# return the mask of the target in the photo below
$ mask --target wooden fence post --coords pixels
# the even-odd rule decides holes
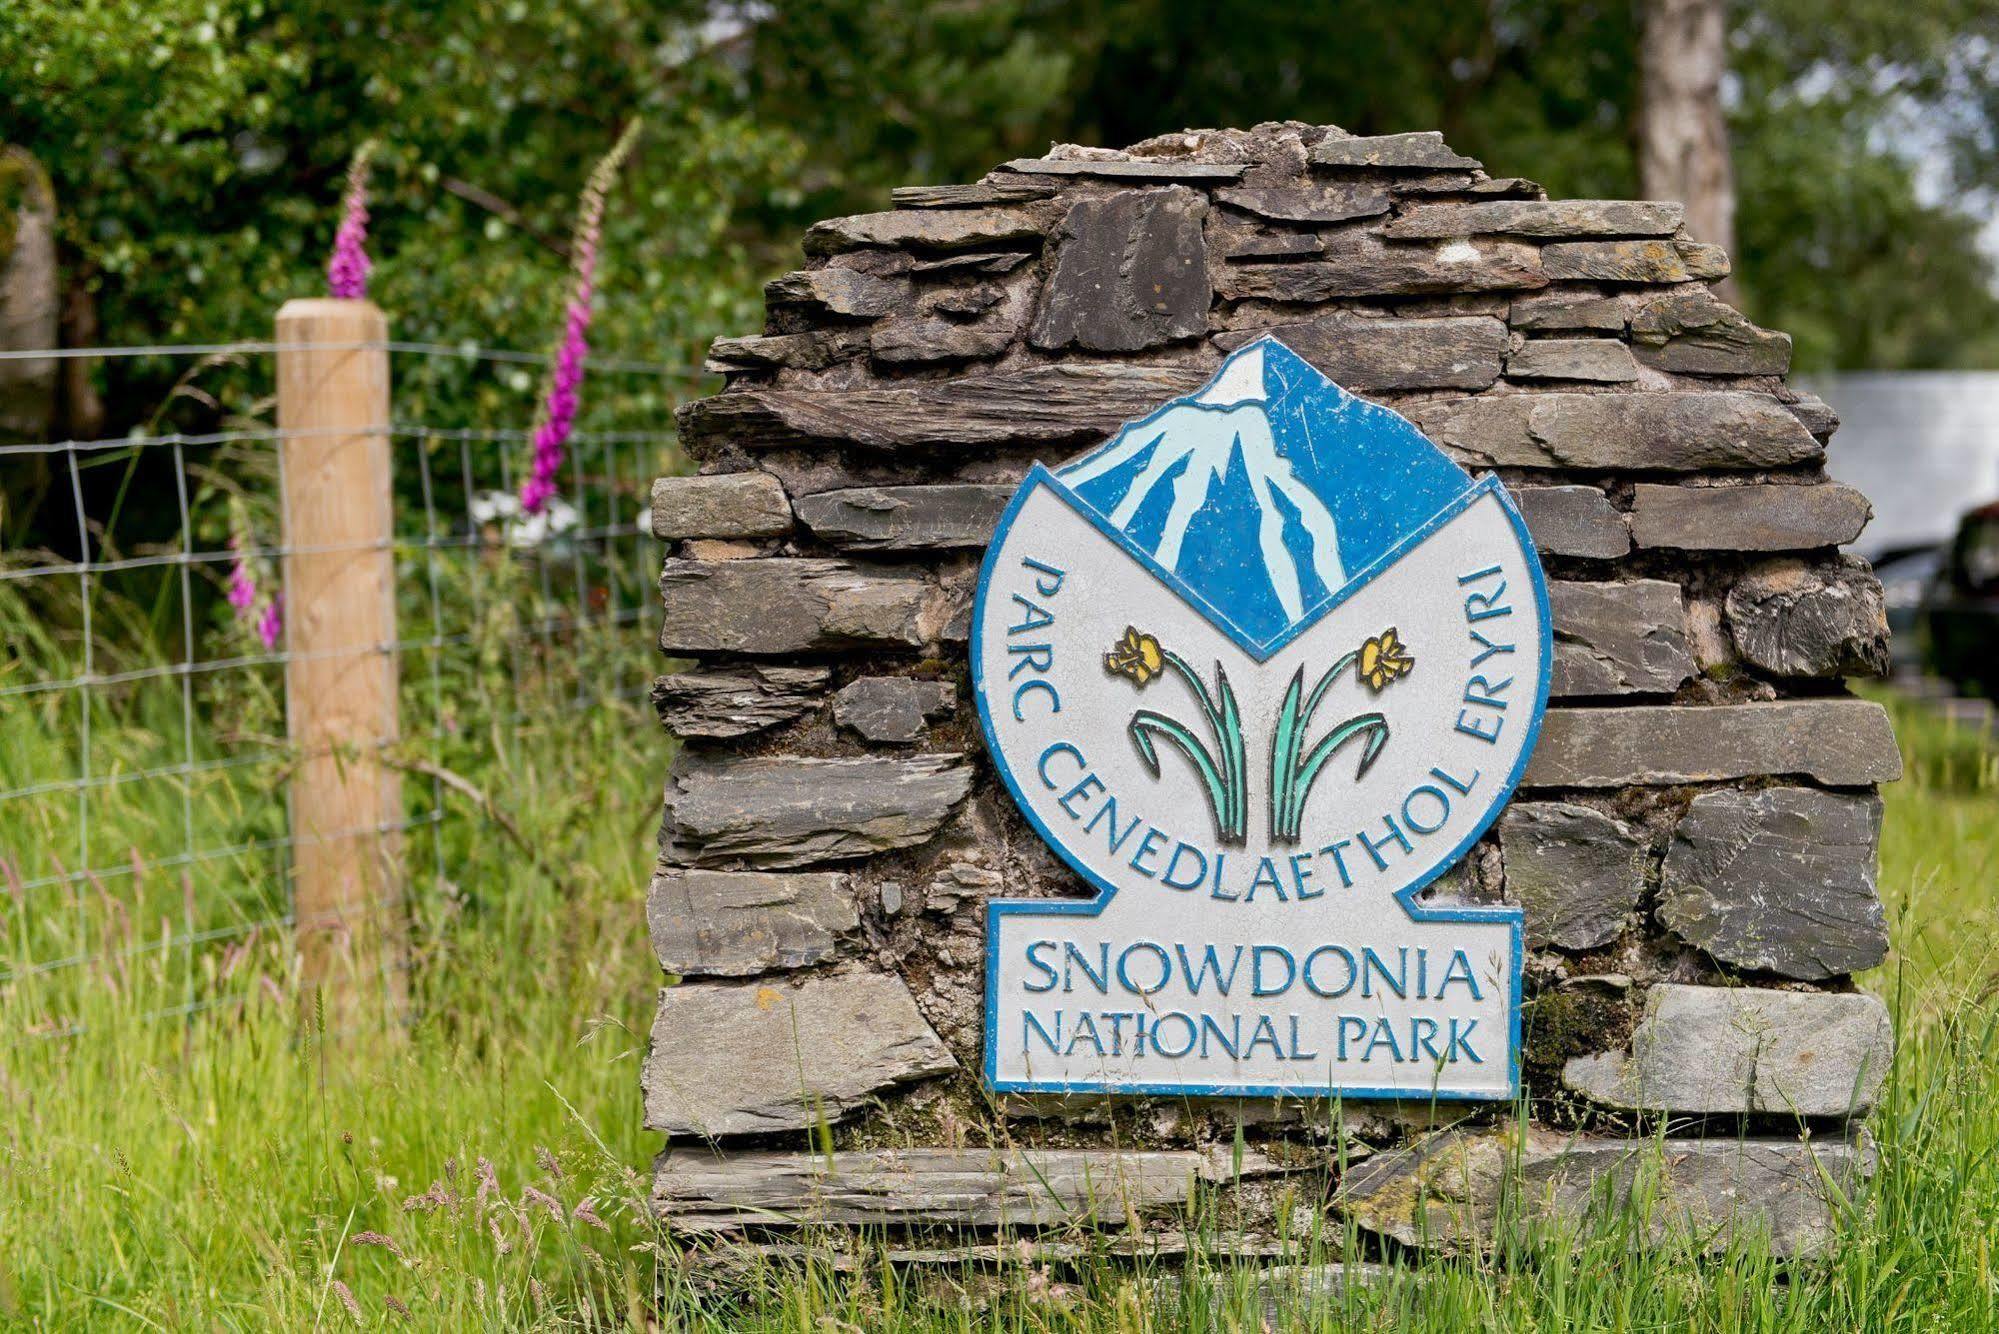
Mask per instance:
[[[290,783],[296,936],[308,998],[315,986],[324,998],[328,1031],[348,1031],[402,1018],[407,994],[404,960],[407,933],[399,826],[403,819],[399,775],[380,754],[399,737],[387,325],[382,312],[365,300],[303,299],[288,301],[277,314],[278,419],[281,441],[288,728],[296,763]]]

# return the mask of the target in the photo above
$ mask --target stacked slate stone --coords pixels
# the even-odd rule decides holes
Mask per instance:
[[[1167,136],[1118,152],[1064,145],[965,185],[895,190],[893,209],[812,226],[802,269],[769,283],[766,331],[714,344],[726,390],[681,409],[681,438],[701,473],[655,484],[652,531],[665,541],[663,652],[691,664],[656,683],[659,713],[684,744],[669,776],[650,927],[666,973],[644,1084],[648,1125],[668,1133],[655,1204],[677,1228],[767,1236],[795,1222],[981,1227],[1166,1219],[1212,1195],[1245,1250],[1344,1209],[1366,1229],[1410,1243],[1477,1244],[1491,1227],[1507,1162],[1528,1176],[1527,1210],[1568,1215],[1646,1176],[1655,1231],[1752,1219],[1785,1252],[1824,1240],[1828,1182],[1850,1186],[1872,1161],[1857,1121],[1875,1101],[1892,1053],[1888,1015],[1850,976],[1881,962],[1888,944],[1875,885],[1880,783],[1900,773],[1888,718],[1841,683],[1886,667],[1882,593],[1867,565],[1841,553],[1870,515],[1866,499],[1823,473],[1834,414],[1785,382],[1791,340],[1753,325],[1709,291],[1729,260],[1686,235],[1677,203],[1552,201],[1532,181],[1492,177],[1430,133],[1354,138],[1334,128],[1278,124]],[[1269,330],[1347,388],[1402,412],[1472,472],[1497,471],[1523,510],[1550,577],[1556,646],[1551,706],[1523,789],[1444,892],[1526,909],[1528,1124],[1505,1106],[1432,1134],[1429,1109],[1379,1105],[1328,1110],[1285,1103],[994,1098],[979,1081],[985,900],[1086,893],[1017,816],[983,755],[965,667],[970,602],[983,543],[1031,461],[1060,462],[1210,375],[1226,352]]]

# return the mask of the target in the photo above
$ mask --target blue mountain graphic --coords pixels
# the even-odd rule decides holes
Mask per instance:
[[[1208,604],[1200,609],[1253,643],[1265,643],[1312,618],[1317,608],[1471,486],[1471,478],[1400,415],[1352,396],[1274,338],[1265,337],[1233,353],[1204,387],[1123,428],[1102,446],[1056,472],[1076,497]]]

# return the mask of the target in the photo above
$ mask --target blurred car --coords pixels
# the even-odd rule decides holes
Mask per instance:
[[[1962,516],[1956,535],[1943,551],[1940,565],[1921,603],[1918,618],[1930,669],[1938,675],[1990,698],[1999,697],[1999,501],[1975,509]]]
[[[1884,603],[1894,654],[1898,665],[1905,661],[1913,665],[1920,657],[1918,627],[1920,612],[1947,554],[1947,544],[1934,543],[1893,548],[1876,556],[1871,563],[1882,586]]]

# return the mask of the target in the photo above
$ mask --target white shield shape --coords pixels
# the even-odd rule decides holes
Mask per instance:
[[[993,901],[987,917],[986,1079],[1000,1091],[1507,1099],[1519,1090],[1520,910],[1425,899],[1494,821],[1525,770],[1546,701],[1552,648],[1545,581],[1524,525],[1496,477],[1475,481],[1402,417],[1351,396],[1271,337],[1234,352],[1205,387],[1122,429],[1102,446],[1057,471],[1036,467],[1003,515],[981,571],[972,635],[973,683],[989,751],[1011,795],[1032,826],[1095,891],[1094,898]]]

